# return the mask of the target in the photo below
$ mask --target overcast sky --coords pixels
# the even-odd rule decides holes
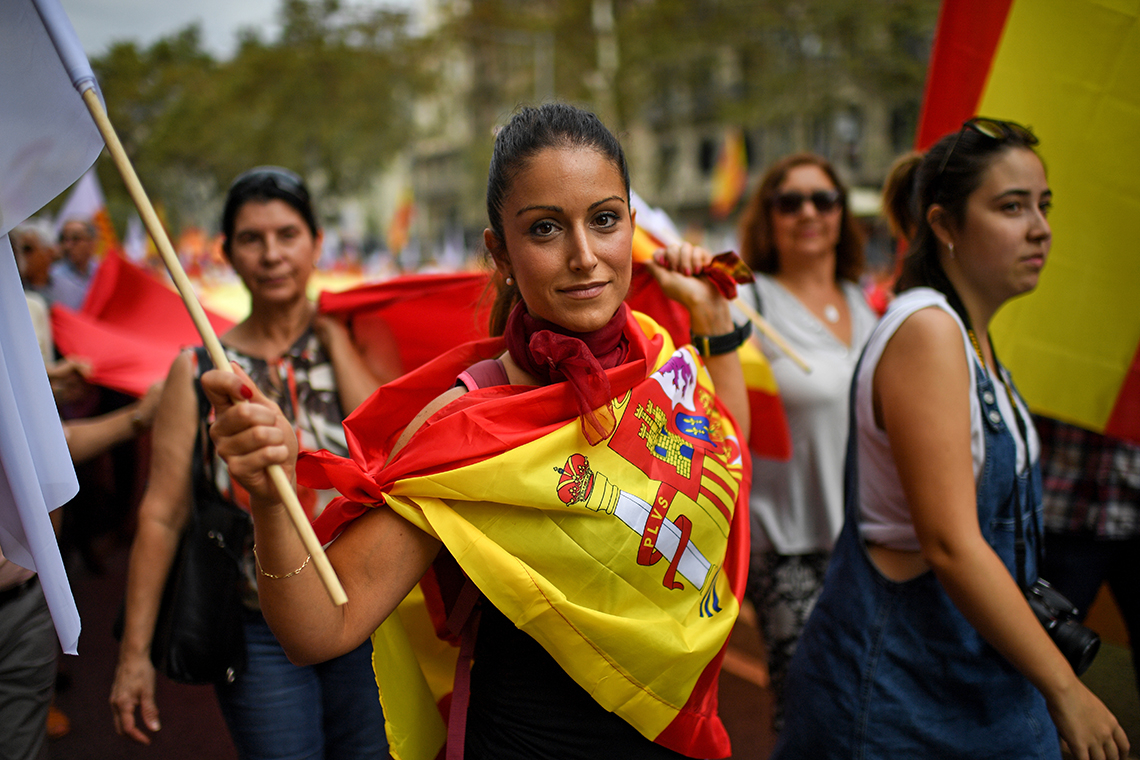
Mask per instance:
[[[89,57],[100,55],[115,41],[132,40],[144,46],[197,22],[201,25],[204,45],[214,56],[229,56],[235,48],[236,34],[241,27],[250,26],[263,30],[263,37],[272,38],[276,32],[276,12],[280,0],[60,0],[76,30],[81,43]]]

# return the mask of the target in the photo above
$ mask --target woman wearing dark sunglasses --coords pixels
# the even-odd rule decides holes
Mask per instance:
[[[809,363],[813,371],[806,373],[783,353],[764,344],[787,414],[793,447],[791,461],[784,462],[753,456],[752,517],[752,553],[748,595],[756,607],[767,651],[769,672],[776,703],[774,718],[777,729],[781,723],[783,682],[798,636],[820,590],[830,552],[842,522],[842,471],[849,385],[855,362],[876,321],[857,284],[863,265],[862,234],[847,208],[846,191],[831,165],[820,156],[801,152],[784,158],[770,167],[743,214],[740,226],[740,250],[745,261],[759,274],[753,288],[742,288],[741,297],[752,303]]]
[[[308,190],[299,176],[279,167],[257,167],[237,177],[228,190],[222,217],[223,252],[250,294],[251,314],[221,337],[227,355],[251,377],[262,393],[278,401],[303,448],[348,453],[342,419],[381,384],[364,363],[344,326],[319,314],[305,291],[321,253],[322,234]],[[255,559],[249,545],[242,547],[245,582],[243,625],[247,664],[244,670],[214,685],[222,712],[240,758],[317,758],[362,760],[388,758],[388,747],[370,666],[371,648],[366,645],[319,666],[297,667],[290,663],[257,605]],[[140,508],[128,573],[124,628],[111,699],[116,731],[146,745],[160,726],[155,696],[155,669],[150,654],[160,602],[191,507],[192,474],[214,480],[223,495],[248,510],[248,493],[230,480],[225,464],[210,447],[204,452],[195,448],[200,423],[211,410],[201,394],[204,352],[184,351],[171,366],[154,425],[150,477]],[[331,499],[330,494],[303,488],[297,495],[313,516]]]
[[[1076,758],[1125,758],[1129,742],[1114,717],[1080,681],[1027,602],[1023,591],[1038,579],[1041,489],[1037,439],[1025,407],[989,341],[988,324],[1003,303],[1035,288],[1051,246],[1051,230],[1046,217],[1053,197],[1031,132],[1016,124],[976,118],[935,144],[921,161],[910,187],[894,186],[912,197],[915,227],[894,300],[867,345],[854,379],[846,490],[846,517],[821,595],[804,630],[789,672],[786,694],[787,721],[773,758],[827,757],[1060,758],[1058,732]]]

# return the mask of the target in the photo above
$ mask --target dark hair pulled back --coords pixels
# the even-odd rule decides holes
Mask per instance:
[[[916,212],[912,204],[914,200],[913,192],[917,170],[924,156],[921,152],[911,151],[901,156],[894,161],[890,168],[882,190],[882,207],[891,235],[898,239],[909,242],[913,236],[916,225]]]
[[[630,192],[630,178],[624,152],[618,140],[593,113],[565,103],[551,102],[535,107],[521,107],[496,135],[488,175],[486,201],[490,230],[499,240],[503,241],[502,207],[515,179],[526,167],[531,158],[543,150],[550,148],[578,148],[595,150],[612,162],[621,174],[628,200]],[[491,312],[491,335],[501,335],[510,311],[521,297],[516,284],[508,285],[499,277],[497,283],[498,292]]]
[[[231,255],[232,240],[238,212],[248,202],[267,202],[273,200],[281,200],[297,211],[315,238],[319,229],[309,190],[300,176],[285,168],[273,166],[259,166],[242,173],[231,184],[227,192],[222,217],[223,250],[227,257]]]
[[[951,225],[961,227],[965,221],[968,198],[981,186],[985,173],[998,158],[1011,149],[1034,150],[1037,140],[1030,130],[1012,122],[992,122],[1010,126],[995,136],[970,126],[975,120],[971,119],[957,132],[946,135],[932,146],[915,169],[887,187],[884,192],[884,203],[890,208],[909,208],[913,215],[914,235],[909,244],[895,289],[897,294],[914,287],[927,286],[942,292],[968,328],[971,323],[960,297],[943,269],[939,255],[940,242],[928,218],[929,209],[936,204],[941,207]]]

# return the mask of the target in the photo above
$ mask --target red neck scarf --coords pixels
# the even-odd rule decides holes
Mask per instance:
[[[510,313],[503,336],[512,359],[524,370],[544,384],[569,382],[575,395],[585,431],[587,422],[602,438],[608,435],[611,427],[593,412],[610,401],[611,386],[605,371],[624,363],[628,357],[630,345],[624,329],[630,311],[623,301],[610,321],[596,331],[585,333],[573,332],[553,323],[530,315],[522,301]]]

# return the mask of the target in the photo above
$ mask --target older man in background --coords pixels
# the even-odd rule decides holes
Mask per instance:
[[[61,228],[59,240],[62,257],[51,269],[49,300],[55,303],[60,303],[74,310],[79,310],[85,298],[90,284],[98,268],[98,263],[94,258],[96,235],[94,226],[88,221],[77,219],[69,219]]]

